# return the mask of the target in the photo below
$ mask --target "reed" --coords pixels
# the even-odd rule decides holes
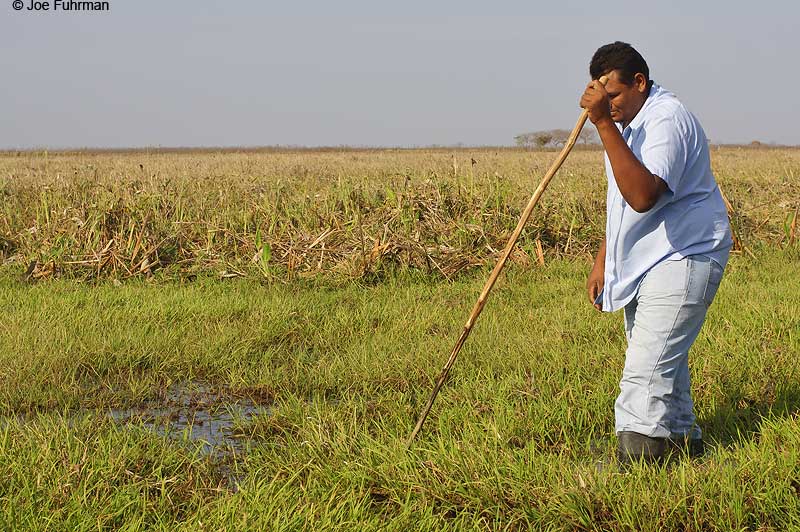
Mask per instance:
[[[7,153],[0,155],[0,260],[25,270],[32,279],[56,275],[82,279],[108,278],[121,279],[156,274],[184,278],[203,274],[284,280],[299,277],[378,280],[407,269],[446,279],[496,261],[534,187],[555,155],[551,152],[482,149],[448,150],[389,150],[194,152]],[[605,189],[601,151],[579,150],[567,161],[522,233],[509,262],[526,266],[557,257],[589,257],[603,234]],[[755,241],[777,244],[797,241],[787,237],[786,222],[800,203],[800,184],[793,177],[800,168],[799,149],[747,149],[730,147],[713,149],[714,170],[734,209],[732,223],[744,246]]]

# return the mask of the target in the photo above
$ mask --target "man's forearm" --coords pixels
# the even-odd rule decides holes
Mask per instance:
[[[663,181],[651,173],[635,156],[626,143],[617,127],[610,118],[597,123],[596,127],[612,167],[616,182],[622,196],[631,207],[638,212],[645,212],[654,206],[664,189]]]
[[[605,236],[602,241],[598,251],[595,257],[594,264],[595,267],[602,266],[604,267],[605,262],[606,248],[606,241]]]

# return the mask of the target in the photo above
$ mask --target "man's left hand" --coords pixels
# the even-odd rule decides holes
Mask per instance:
[[[611,120],[609,97],[604,86],[598,80],[594,80],[587,85],[584,93],[581,98],[580,102],[580,106],[589,111],[589,118],[593,124],[606,120]]]

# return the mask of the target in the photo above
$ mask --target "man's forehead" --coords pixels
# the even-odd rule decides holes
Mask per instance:
[[[604,74],[607,78],[608,76],[609,83],[622,83],[620,75],[619,70],[615,69],[608,72]]]
[[[613,70],[603,75],[608,76],[608,81],[605,87],[607,91],[613,91],[621,89],[628,86],[620,79],[620,76],[618,70]]]

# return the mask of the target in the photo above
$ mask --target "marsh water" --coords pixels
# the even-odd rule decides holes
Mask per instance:
[[[268,414],[267,407],[257,404],[250,399],[234,396],[228,390],[212,387],[203,383],[190,382],[175,384],[166,389],[162,396],[131,408],[111,409],[108,414],[118,423],[129,426],[140,426],[157,434],[197,445],[203,454],[216,457],[245,451],[248,440],[240,430],[242,426],[255,417]]]

